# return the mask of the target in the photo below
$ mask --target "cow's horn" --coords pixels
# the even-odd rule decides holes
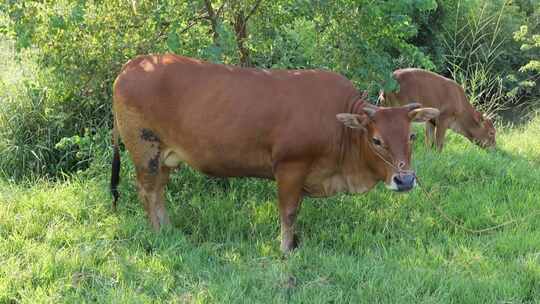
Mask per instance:
[[[363,109],[363,110],[369,117],[373,117],[375,114],[377,110],[375,109],[377,108],[369,107],[365,106]]]
[[[411,111],[422,107],[422,105],[416,102],[413,102],[406,105],[406,106],[409,111]]]

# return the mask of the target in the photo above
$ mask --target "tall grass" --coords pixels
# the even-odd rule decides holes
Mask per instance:
[[[63,102],[50,95],[49,88],[51,78],[48,70],[38,65],[39,52],[33,48],[16,51],[14,41],[0,34],[0,174],[15,179],[25,178],[33,176],[58,176],[67,168],[76,167],[78,162],[77,151],[69,142],[63,147],[57,145],[60,139],[71,134],[72,129],[68,122],[65,111],[62,111]]]
[[[500,71],[501,67],[496,66],[505,54],[505,44],[512,38],[504,35],[502,19],[507,12],[510,2],[501,2],[497,10],[488,9],[489,1],[482,1],[480,6],[472,9],[480,8],[480,11],[470,12],[471,8],[465,7],[463,1],[458,1],[454,19],[450,26],[445,29],[443,44],[448,53],[444,57],[445,64],[452,78],[463,86],[472,104],[491,116],[515,104],[516,93],[506,86],[507,78],[496,71]]]
[[[34,62],[34,57],[32,51],[25,51],[17,54],[13,42],[3,36],[0,40],[0,155],[0,167],[5,174],[17,175],[21,172],[32,172],[41,173],[45,171],[44,164],[51,159],[46,156],[50,150],[49,145],[42,145],[50,135],[49,130],[45,130],[41,126],[48,125],[45,115],[45,108],[44,99],[46,92],[40,89],[39,68]]]

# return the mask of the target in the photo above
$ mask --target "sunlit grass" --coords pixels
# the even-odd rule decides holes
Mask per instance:
[[[510,130],[501,128],[496,151],[483,151],[459,136],[452,134],[442,155],[425,149],[421,137],[415,148],[415,166],[429,197],[419,190],[400,195],[378,187],[365,195],[351,196],[341,195],[327,199],[307,199],[299,217],[300,248],[285,260],[279,252],[277,209],[275,205],[275,185],[271,182],[249,179],[213,180],[187,169],[174,175],[167,192],[173,228],[155,235],[148,227],[143,210],[137,200],[131,163],[124,156],[119,213],[111,213],[107,183],[109,164],[102,157],[87,171],[63,182],[36,181],[23,183],[0,181],[0,303],[71,302],[125,303],[138,302],[210,303],[240,302],[245,303],[440,303],[534,303],[540,300],[540,215],[484,235],[470,235],[442,219],[432,204],[438,204],[452,217],[467,227],[479,229],[528,215],[540,209],[540,116],[525,126]]]

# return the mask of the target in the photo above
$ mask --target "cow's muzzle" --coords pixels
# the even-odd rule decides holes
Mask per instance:
[[[387,187],[392,190],[400,192],[408,191],[412,189],[416,184],[416,176],[414,172],[412,171],[402,171],[392,176],[390,185]]]

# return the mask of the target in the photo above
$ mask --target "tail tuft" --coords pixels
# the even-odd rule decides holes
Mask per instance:
[[[114,126],[112,132],[113,155],[110,186],[110,190],[113,197],[112,207],[113,211],[116,211],[118,198],[119,198],[118,185],[120,181],[120,175],[121,163],[119,147],[119,137],[116,119],[114,121]]]
[[[116,211],[117,207],[117,201],[119,197],[118,186],[118,185],[120,181],[120,167],[121,163],[120,158],[120,154],[119,149],[117,145],[115,145],[114,148],[114,153],[112,163],[112,170],[111,175],[110,190],[113,197],[113,201],[112,205],[113,211]]]

